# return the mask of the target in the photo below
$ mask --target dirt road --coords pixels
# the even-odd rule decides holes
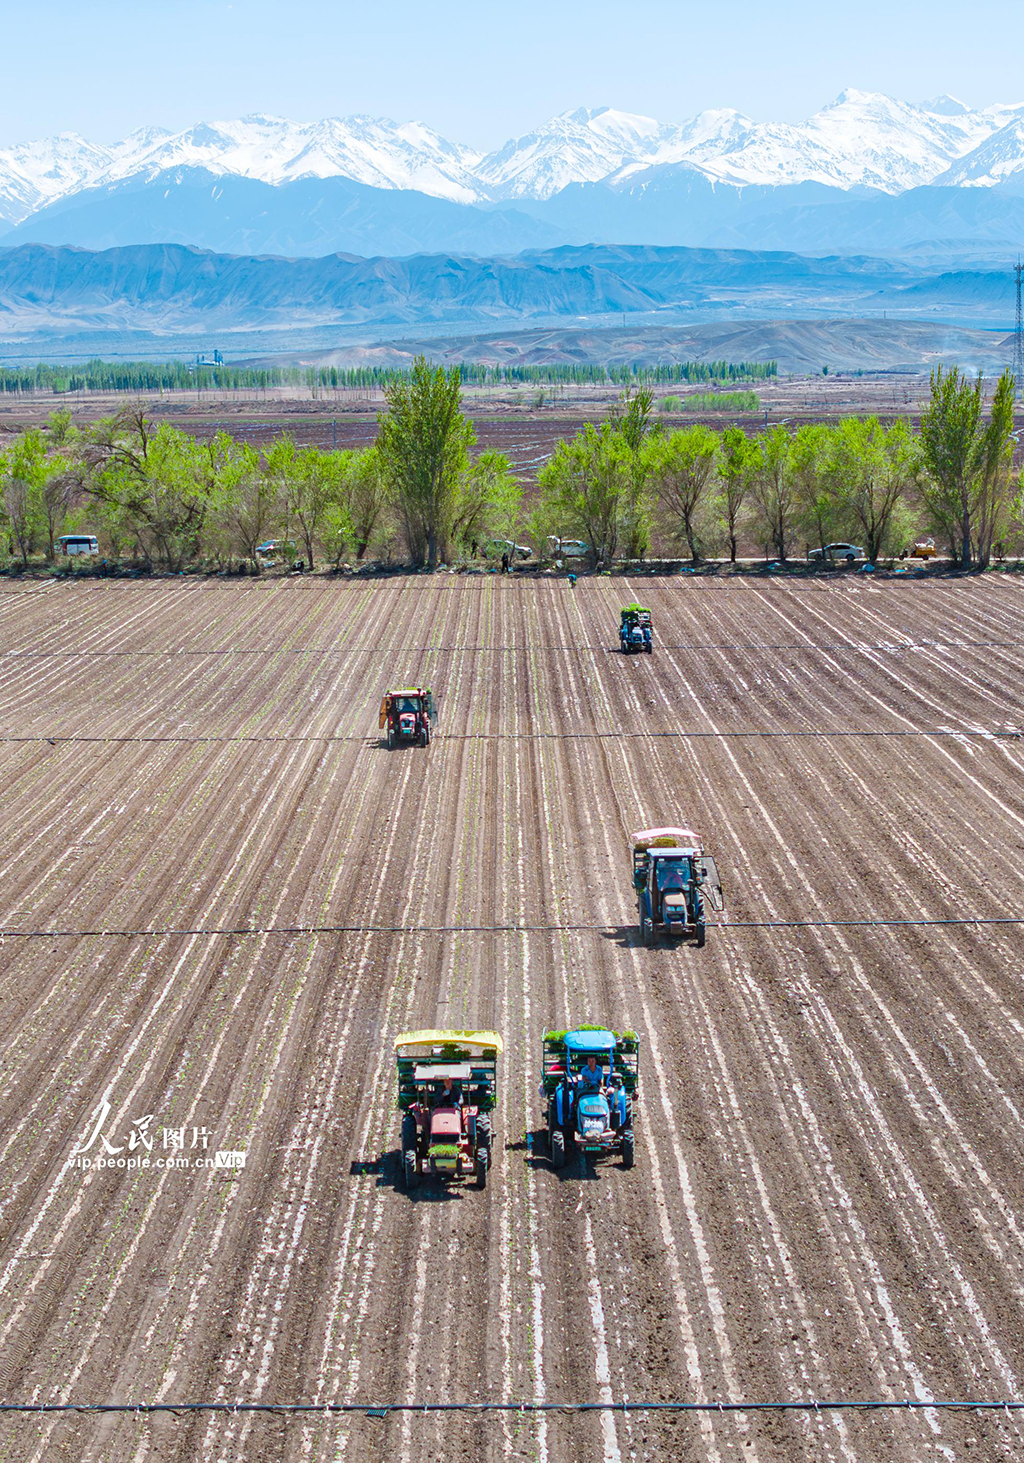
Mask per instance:
[[[1024,588],[1015,581],[856,584],[473,580],[451,577],[382,583],[12,585],[0,596],[0,1392],[5,1402],[613,1400],[994,1399],[1024,1397],[1024,994],[1021,891],[1024,886]],[[0,1417],[2,1460],[553,1460],[1016,1460],[1024,1456],[1024,1413],[905,1413],[222,1415]],[[486,1192],[398,1188],[391,1042],[404,1027],[493,1026],[507,1037],[495,1167]],[[637,1028],[643,1047],[636,1169],[549,1170],[536,1131],[541,1029],[594,1019]],[[729,907],[705,948],[639,948],[625,840],[633,827],[680,820],[701,830],[723,876]],[[431,749],[389,752],[377,744],[376,703],[389,682],[413,680],[436,689],[442,721]],[[615,654],[617,607],[637,593],[653,606],[658,647],[651,658]],[[241,1149],[244,1170],[156,1166]],[[105,1158],[149,1157],[148,1169],[99,1168]]]

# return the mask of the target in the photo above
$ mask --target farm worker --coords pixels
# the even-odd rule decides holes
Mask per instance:
[[[575,573],[570,572],[568,576],[568,580],[570,587],[574,588],[576,584],[577,577]]]
[[[580,1070],[578,1077],[579,1088],[582,1093],[595,1091],[602,1092],[604,1085],[604,1076],[603,1069],[597,1065],[597,1057],[592,1053],[587,1056],[585,1064]]]
[[[444,1078],[441,1086],[436,1092],[433,1103],[434,1107],[460,1106],[462,1101],[461,1091],[455,1084],[450,1074]]]

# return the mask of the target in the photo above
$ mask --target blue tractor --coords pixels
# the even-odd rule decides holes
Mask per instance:
[[[541,1096],[545,1104],[549,1151],[553,1168],[563,1168],[568,1146],[574,1143],[586,1159],[595,1159],[614,1153],[620,1153],[624,1169],[634,1166],[633,1112],[638,1093],[639,1040],[635,1032],[617,1033],[606,1028],[584,1027],[569,1031],[548,1031],[543,1035]]]
[[[638,917],[642,944],[651,946],[659,934],[679,937],[692,934],[698,947],[703,949],[706,939],[706,903],[719,913],[724,909],[724,899],[715,860],[704,851],[700,838],[691,830],[680,828],[655,828],[634,833],[631,839],[634,887],[638,903]]]
[[[652,619],[650,610],[637,604],[632,604],[622,608],[620,619],[620,645],[623,655],[638,652],[652,653]]]

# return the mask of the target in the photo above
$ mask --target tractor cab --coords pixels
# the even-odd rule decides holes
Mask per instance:
[[[714,859],[706,853],[699,837],[692,830],[680,828],[642,830],[632,836],[633,880],[637,897],[641,938],[645,945],[651,944],[659,931],[675,937],[693,934],[700,949],[706,938],[705,905],[708,901],[716,912],[725,909],[720,880]]]
[[[633,1031],[620,1034],[606,1028],[584,1027],[569,1031],[547,1031],[543,1038],[541,1095],[546,1104],[546,1121],[552,1166],[560,1169],[565,1164],[567,1145],[573,1142],[586,1158],[595,1158],[611,1153],[621,1153],[624,1168],[634,1165],[633,1106],[638,1090],[638,1039]]]
[[[381,702],[379,713],[379,730],[386,730],[388,747],[393,748],[399,744],[415,744],[425,747],[429,744],[432,729],[436,724],[436,710],[432,693],[428,688],[416,687],[407,687],[386,693]]]
[[[630,654],[636,652],[652,653],[652,619],[650,610],[637,604],[631,604],[622,608],[620,618],[620,645],[623,654]]]
[[[403,1112],[401,1137],[403,1178],[407,1189],[415,1188],[423,1176],[434,1176],[447,1183],[474,1174],[478,1188],[484,1188],[491,1159],[491,1114],[497,1102],[497,1060],[502,1051],[501,1037],[490,1031],[424,1030],[401,1034],[395,1042],[398,1084],[398,1106]]]

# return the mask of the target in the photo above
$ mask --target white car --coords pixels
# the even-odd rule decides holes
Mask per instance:
[[[508,540],[496,539],[488,542],[484,545],[484,553],[489,557],[500,557],[507,553],[510,559],[527,559],[531,557],[533,551],[527,546],[516,544]]]
[[[843,563],[851,565],[857,562],[864,562],[866,558],[864,548],[847,543],[833,543],[822,547],[816,548],[808,552],[808,560],[818,562],[833,564]]]

